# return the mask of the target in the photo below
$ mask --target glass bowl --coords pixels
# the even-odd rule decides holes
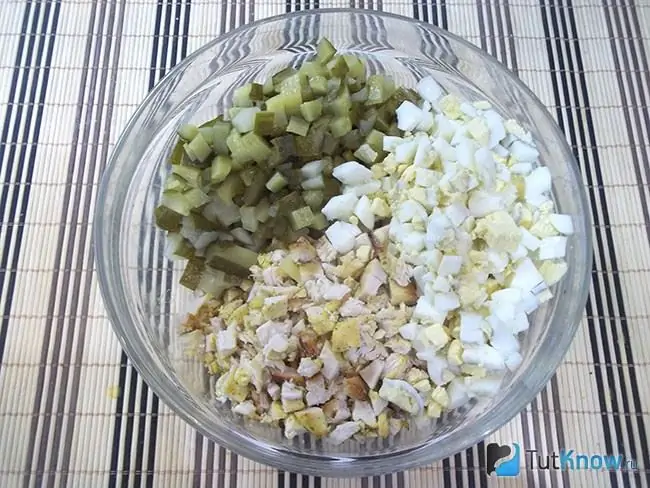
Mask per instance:
[[[181,62],[154,88],[134,114],[115,147],[99,191],[94,224],[95,251],[100,286],[108,314],[121,343],[139,373],[161,400],[204,436],[241,455],[275,467],[304,474],[341,477],[376,475],[423,465],[451,455],[473,445],[512,419],[531,401],[552,376],[574,337],[586,300],[592,256],[590,222],[579,170],[565,139],[546,109],[525,85],[494,59],[465,41],[431,25],[384,13],[345,9],[300,12],[259,21],[233,31],[209,43]],[[167,169],[164,163],[174,141],[176,128],[185,123],[202,123],[227,109],[235,88],[253,80],[263,80],[284,67],[299,63],[312,55],[319,38],[328,37],[340,51],[355,53],[366,60],[370,73],[390,74],[398,84],[413,87],[422,76],[433,75],[447,90],[470,100],[487,99],[505,116],[518,120],[537,140],[542,162],[550,168],[558,211],[574,216],[575,232],[567,249],[568,273],[554,290],[555,297],[536,312],[523,344],[524,363],[503,381],[502,392],[494,400],[471,403],[437,420],[384,441],[349,441],[337,447],[307,438],[285,439],[278,429],[245,423],[213,400],[210,383],[198,362],[184,356],[178,344],[174,315],[196,307],[196,299],[177,285],[180,270],[164,257],[164,234],[151,223]]]

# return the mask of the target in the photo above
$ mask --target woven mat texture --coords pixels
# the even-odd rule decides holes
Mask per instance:
[[[648,432],[650,424],[650,234],[649,227],[650,137],[649,104],[650,3],[646,0],[475,0],[286,0],[0,0],[0,487],[141,487],[294,488],[557,487],[650,487]],[[190,429],[154,395],[131,366],[112,331],[99,295],[91,245],[92,211],[101,175],[114,143],[135,108],[155,83],[184,57],[218,35],[254,20],[296,10],[329,7],[380,9],[430,22],[460,35],[501,60],[530,86],[558,121],[575,152],[591,203],[595,256],[588,304],[573,346],[547,388],[511,423],[475,447],[434,465],[381,477],[344,480],[305,477],[268,468],[226,451]],[[563,471],[527,466],[515,479],[487,476],[484,453],[488,442],[516,443],[544,454],[569,449],[584,453],[619,453],[637,461],[637,471]]]

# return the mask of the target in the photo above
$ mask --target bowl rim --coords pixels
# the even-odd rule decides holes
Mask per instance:
[[[405,16],[381,11],[346,8],[326,8],[280,14],[242,25],[209,41],[182,60],[160,80],[140,103],[118,137],[103,175],[96,198],[92,236],[99,289],[113,330],[133,366],[145,382],[176,415],[202,435],[234,453],[279,469],[309,475],[341,478],[384,474],[428,464],[467,449],[513,420],[545,387],[566,355],[580,324],[590,287],[593,256],[592,225],[589,202],[582,184],[577,192],[583,214],[585,270],[582,279],[580,293],[571,300],[578,304],[573,317],[568,317],[564,332],[555,337],[556,348],[545,358],[545,367],[535,369],[522,386],[527,392],[516,397],[501,409],[492,409],[483,414],[482,423],[444,435],[444,450],[435,438],[413,448],[365,458],[339,457],[332,455],[310,455],[262,445],[249,437],[232,430],[210,431],[172,396],[167,394],[168,387],[160,380],[161,376],[135,351],[121,324],[124,320],[116,301],[126,302],[126,297],[116,296],[113,282],[104,266],[108,247],[102,241],[107,224],[102,202],[106,201],[117,157],[136,123],[165,88],[168,81],[179,71],[216,45],[239,35],[243,32],[268,24],[293,18],[337,14],[372,15],[386,19],[409,23],[425,28],[442,37],[454,41],[488,61],[499,71],[508,76],[517,88],[528,96],[531,100],[552,122],[554,137],[564,145],[568,169],[579,183],[583,182],[579,165],[563,133],[547,108],[524,82],[496,58],[463,38],[435,25]]]

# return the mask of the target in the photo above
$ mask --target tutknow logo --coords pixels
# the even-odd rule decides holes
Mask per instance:
[[[594,470],[598,471],[633,470],[638,469],[636,461],[623,455],[593,454],[578,453],[574,450],[562,449],[559,454],[554,452],[546,455],[539,454],[536,449],[526,449],[525,454],[526,467],[533,469],[547,470],[551,469],[558,470]],[[489,443],[486,449],[486,464],[488,476],[495,472],[497,477],[513,477],[520,474],[520,467],[521,449],[518,443],[513,443],[512,446]]]
[[[496,443],[489,443],[486,449],[486,464],[488,476],[495,472],[497,476],[506,477],[510,477],[517,476],[520,472],[520,445],[513,442],[512,447],[507,445],[500,445]],[[502,461],[505,457],[510,459]]]

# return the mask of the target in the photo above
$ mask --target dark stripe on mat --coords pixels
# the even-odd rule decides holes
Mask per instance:
[[[642,40],[636,46],[636,39],[642,39],[635,4],[630,4],[628,8],[622,9],[612,1],[602,0],[612,55],[617,74],[617,84],[622,98],[625,123],[637,184],[638,192],[645,223],[650,221],[648,200],[643,182],[643,176],[648,182],[650,177],[650,159],[646,150],[641,149],[639,158],[637,147],[645,148],[650,139],[650,118],[647,111],[647,100],[644,88],[648,89],[648,64],[646,51]],[[623,389],[622,399],[623,407],[621,413],[625,421],[630,451],[625,454],[637,461],[649,452],[647,434],[639,392],[639,384],[633,356],[628,320],[621,320],[620,337],[615,338],[613,342],[614,355],[618,364],[615,368],[620,385],[626,384],[624,368],[628,365],[627,369],[629,376],[629,397]],[[634,476],[636,486],[643,486],[641,471],[635,471]],[[650,486],[650,471],[645,471],[645,482]],[[650,243],[650,228],[646,226],[646,236]],[[635,431],[639,437],[639,444],[635,439]],[[635,138],[635,131],[639,139]]]
[[[73,311],[66,327],[62,318],[54,327],[58,336],[65,331],[65,350],[62,358],[59,347],[54,350],[52,363],[75,366],[71,368],[55,366],[56,372],[50,374],[60,378],[57,382],[59,390],[68,392],[68,396],[60,395],[54,412],[67,414],[57,416],[51,436],[53,445],[48,450],[55,453],[45,471],[61,472],[61,485],[66,487],[70,468],[72,445],[82,369],[78,366],[82,361],[85,346],[86,326],[92,292],[92,286],[94,255],[88,230],[93,192],[84,190],[84,185],[89,189],[98,180],[105,167],[110,139],[110,129],[115,91],[115,85],[107,83],[109,71],[115,76],[118,62],[123,21],[125,0],[121,0],[121,10],[117,13],[117,1],[111,2],[105,27],[106,34],[100,43],[103,50],[99,84],[93,91],[96,95],[96,104],[89,101],[86,116],[86,127],[91,128],[91,121],[95,120],[93,134],[87,132],[80,141],[90,149],[83,151],[79,161],[71,162],[73,167],[79,168],[75,181],[70,181],[66,188],[66,193],[75,189],[71,216],[63,212],[61,221],[81,222],[80,226],[64,227],[64,232],[68,231],[67,246],[65,250],[59,248],[56,255],[65,254],[64,270],[75,270],[71,284],[64,273],[64,283],[51,287],[51,302],[55,301],[57,296],[62,297],[56,316],[63,317],[68,309]],[[45,460],[48,440],[41,437],[41,456]],[[49,477],[48,487],[55,486],[55,477]],[[52,412],[52,407],[48,402],[45,411]],[[115,53],[111,59],[111,52],[115,39]],[[87,170],[85,182],[81,181]],[[93,105],[97,107],[93,115]],[[106,107],[106,116],[102,115]],[[75,317],[82,317],[80,322]],[[70,194],[66,198],[72,199]]]
[[[32,178],[34,173],[39,138],[60,11],[60,2],[27,2],[24,13],[21,32],[11,85],[7,110],[4,121],[0,146],[0,163],[6,170],[0,203],[0,215],[5,215],[10,194],[11,200],[6,221],[11,224],[7,227],[0,266],[0,292],[4,292],[5,282],[7,286],[4,302],[4,312],[0,333],[0,364],[2,359],[9,325],[9,321],[16,282],[16,276],[30,194]],[[29,480],[34,473],[38,484],[44,476],[30,463],[25,470],[24,480]],[[14,106],[16,110],[11,138],[9,136]],[[5,148],[9,147],[6,164],[4,161]],[[16,163],[16,179],[12,178],[14,163]],[[9,266],[8,260],[13,248],[13,258]],[[34,454],[31,443],[28,448],[29,454]],[[30,133],[33,133],[33,143],[29,143]],[[20,89],[16,98],[19,81]],[[25,38],[29,39],[25,48]],[[22,138],[18,137],[22,128]],[[30,16],[32,21],[29,26]]]
[[[532,402],[530,406],[521,413],[520,418],[524,437],[521,441],[524,449],[533,445],[538,449],[542,448],[557,451],[565,446],[558,387],[557,378],[554,374],[549,384]],[[514,43],[514,33],[509,1],[505,0],[502,4],[498,2],[478,2],[479,19],[489,28],[488,40],[482,40],[482,47],[496,57],[516,74],[518,74],[517,52]],[[528,470],[526,474],[529,485],[535,484],[541,488],[546,487],[546,476],[550,477],[551,486],[561,486],[569,488],[570,483],[567,471],[560,473],[556,470],[535,472]],[[553,420],[556,425],[556,443],[554,439],[552,425]],[[528,416],[532,422],[532,437],[528,427]],[[549,408],[549,395],[553,402],[553,408]],[[547,416],[542,413],[552,411],[557,413]],[[483,24],[481,26],[482,39],[485,35]],[[541,435],[542,423],[544,428],[545,438]],[[535,473],[539,478],[536,482]],[[558,477],[562,476],[562,483]],[[540,399],[542,404],[540,409]]]
[[[25,6],[9,92],[9,96],[0,141],[0,167],[6,170],[0,193],[0,214],[8,224],[4,240],[0,245],[0,298],[3,303],[0,327],[0,368],[6,343],[16,285],[16,278],[34,170],[45,98],[47,92],[51,63],[56,37],[60,7],[60,1],[35,2],[29,0]],[[15,181],[12,175],[16,167]]]
[[[159,399],[140,378],[138,374],[131,366],[126,354],[122,351],[119,382],[121,395],[117,402],[109,483],[110,488],[118,485],[127,486],[132,482],[136,486],[154,486],[159,407]],[[149,91],[176,64],[180,47],[181,57],[185,57],[187,50],[187,39],[189,28],[190,1],[174,0],[157,2],[148,86]],[[162,262],[162,245],[152,245],[149,251],[148,270],[157,269],[156,273],[146,273],[141,276],[147,289],[161,297],[164,290],[173,286],[171,269],[159,270],[157,264]],[[160,313],[164,320],[169,320],[170,310],[169,303],[164,302]],[[131,455],[134,440],[135,442],[135,460]],[[126,404],[127,411],[123,412]]]
[[[557,115],[562,128],[568,135],[588,184],[592,216],[596,228],[594,247],[595,259],[592,275],[593,296],[589,297],[587,305],[588,327],[593,358],[606,453],[624,453],[624,445],[621,418],[609,413],[608,398],[614,412],[619,410],[616,394],[616,383],[611,366],[601,366],[602,362],[611,365],[613,361],[608,338],[608,329],[616,326],[615,320],[607,324],[605,308],[613,312],[615,300],[622,322],[626,323],[626,318],[606,196],[595,134],[583,64],[577,33],[575,17],[572,2],[555,1],[550,4],[552,11],[545,0],[541,0],[540,4],[543,18],[556,105],[572,107],[579,104],[581,98],[584,104],[584,111],[570,108],[566,112],[568,124],[564,123],[561,109],[557,108]],[[611,487],[619,486],[617,472],[609,471]],[[602,278],[602,289],[598,269],[606,269],[608,261],[612,271]],[[631,486],[629,473],[622,472],[623,486]],[[620,386],[623,396],[627,395],[627,387],[623,382]],[[599,344],[603,347],[604,359],[600,359]],[[609,416],[613,419],[614,432],[611,431]],[[557,60],[553,54],[553,45],[557,51]],[[596,325],[594,316],[599,317]]]
[[[119,396],[116,402],[116,415],[113,432],[109,479],[108,486],[114,488],[118,486],[128,486],[128,472],[130,461],[131,434],[135,407],[135,391],[137,387],[137,375],[130,365],[126,353],[122,351],[120,357],[120,368],[118,381],[119,389]],[[155,78],[156,63],[160,33],[160,27],[163,11],[163,3],[159,2],[156,9],[155,28],[153,43],[153,50],[150,72],[150,81]],[[128,416],[124,412],[125,405],[130,413],[126,421],[124,437],[126,448],[123,453],[122,444],[123,437],[122,433],[124,416]],[[129,387],[127,391],[127,376],[129,376]],[[122,469],[120,469],[120,459],[122,459]],[[126,473],[124,469],[125,463],[127,467]]]

